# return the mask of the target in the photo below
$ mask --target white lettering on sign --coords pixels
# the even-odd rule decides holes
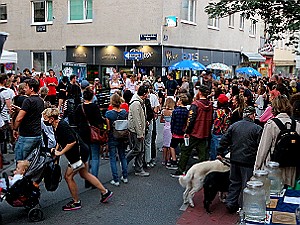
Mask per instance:
[[[183,53],[182,58],[184,60],[191,60],[196,61],[200,58],[199,57],[198,53]]]
[[[155,52],[144,52],[139,49],[133,48],[129,50],[131,51],[129,52],[142,52],[143,54],[143,59],[148,59],[152,57],[154,53]]]
[[[86,58],[87,56],[87,54],[85,53],[73,53],[73,57],[76,58]]]

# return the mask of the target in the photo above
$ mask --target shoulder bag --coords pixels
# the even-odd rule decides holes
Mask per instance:
[[[81,105],[83,113],[87,121],[88,125],[90,129],[90,141],[93,143],[98,142],[102,143],[106,143],[107,141],[107,137],[104,133],[104,131],[102,135],[101,134],[101,130],[97,127],[90,124],[87,117],[84,109],[83,104]]]

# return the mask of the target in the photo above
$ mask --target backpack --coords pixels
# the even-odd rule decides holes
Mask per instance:
[[[75,112],[76,108],[75,99],[71,98],[72,99],[67,99],[65,102],[64,108],[64,112],[63,119],[64,117],[65,121],[67,121],[70,126],[75,126]]]
[[[47,164],[44,170],[44,181],[45,187],[47,191],[56,191],[62,178],[61,169],[60,165],[54,162],[50,162],[52,163]]]
[[[275,147],[273,153],[271,153],[271,160],[279,163],[280,167],[292,167],[299,166],[300,162],[300,137],[298,133],[296,131],[296,121],[292,118],[291,122],[287,122],[284,124],[277,118],[273,118],[272,120],[274,121],[279,128],[280,129],[280,133],[278,135],[275,143]]]
[[[117,139],[128,139],[129,135],[128,125],[128,121],[127,118],[119,119],[120,113],[121,112],[115,112],[119,115],[117,115],[117,119],[113,122],[112,127],[112,133],[114,138]]]
[[[226,112],[226,110],[224,109],[217,109],[215,113],[215,118],[213,122],[214,124],[214,134],[220,135],[221,134],[225,134],[230,125],[230,112]]]

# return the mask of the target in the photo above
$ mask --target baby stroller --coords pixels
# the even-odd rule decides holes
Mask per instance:
[[[54,160],[50,153],[47,153],[40,151],[40,148],[35,148],[32,152],[27,158],[30,164],[22,179],[17,181],[9,188],[9,182],[7,174],[3,172],[3,177],[5,178],[7,186],[8,187],[4,194],[0,200],[2,201],[5,199],[11,206],[16,207],[24,207],[29,210],[28,213],[28,217],[30,221],[37,222],[43,220],[44,216],[39,203],[40,193],[39,184],[43,178],[43,172],[46,165],[54,161]]]

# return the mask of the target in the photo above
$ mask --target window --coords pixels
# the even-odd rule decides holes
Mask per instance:
[[[93,9],[92,4],[92,0],[69,0],[69,21],[74,21],[79,22],[77,21],[87,22],[91,22],[93,17],[92,10]]]
[[[32,3],[32,14],[33,16],[32,21],[35,25],[36,23],[41,24],[49,23],[51,24],[53,20],[52,7],[52,1],[35,1],[33,2]]]
[[[0,22],[6,22],[7,20],[7,8],[6,4],[1,4],[0,7]]]
[[[244,24],[245,26],[244,22],[245,24],[245,19],[243,15],[240,15],[240,24],[239,28],[240,30],[244,30]]]
[[[208,21],[208,26],[211,28],[218,28],[219,30],[219,18],[209,18]]]
[[[229,27],[234,28],[234,14],[230,14],[229,17],[229,25],[228,23]]]
[[[36,69],[36,71],[44,72],[52,68],[52,57],[51,52],[32,52],[32,59],[33,59],[32,63],[32,67]]]
[[[256,36],[256,20],[251,19],[251,23],[249,32],[250,36]]]
[[[196,0],[183,0],[182,3],[182,20],[184,20],[195,23],[196,21]]]

